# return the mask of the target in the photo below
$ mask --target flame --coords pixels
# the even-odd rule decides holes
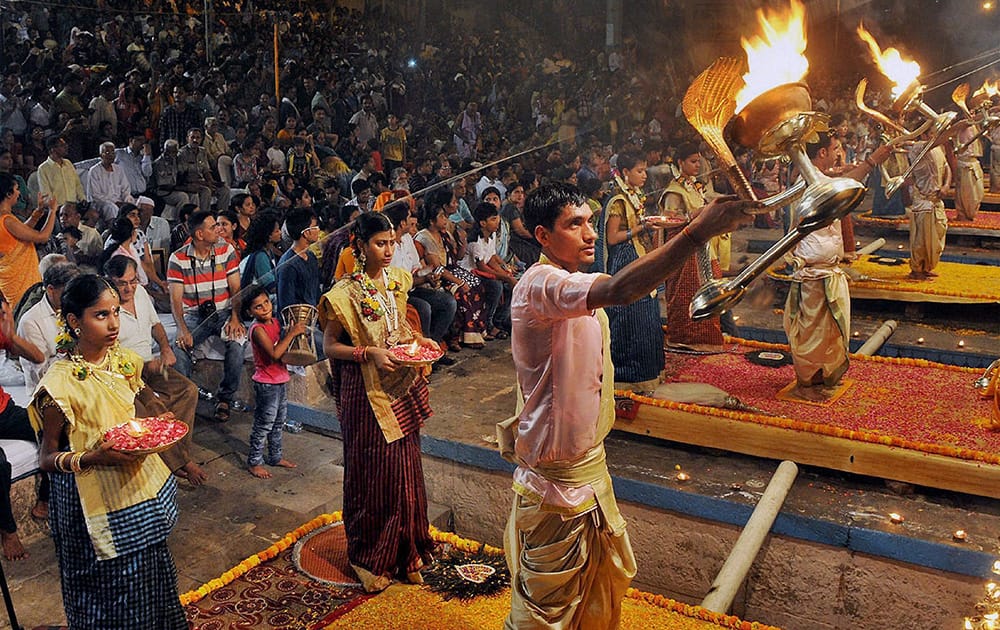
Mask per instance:
[[[992,97],[1000,94],[1000,79],[993,81],[988,79],[984,81],[982,86],[974,92],[973,96],[984,96]]]
[[[748,103],[761,94],[777,86],[802,80],[808,70],[808,61],[804,54],[806,46],[804,5],[798,0],[793,0],[787,13],[773,13],[758,9],[757,18],[763,35],[753,35],[751,39],[741,38],[741,43],[747,55],[748,72],[742,76],[746,84],[736,97],[736,112],[741,111]]]
[[[859,24],[857,31],[860,38],[868,45],[873,59],[876,63],[880,71],[893,85],[891,91],[893,99],[897,99],[910,85],[916,82],[921,72],[919,64],[914,61],[904,59],[899,51],[892,47],[882,50],[872,35],[864,28],[863,24]]]
[[[138,437],[142,435],[147,431],[145,426],[133,419],[128,421],[128,433],[134,437]]]
[[[407,354],[411,356],[415,356],[419,350],[419,346],[417,341],[413,341],[407,348]]]

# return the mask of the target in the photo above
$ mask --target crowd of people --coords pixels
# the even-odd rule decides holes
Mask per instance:
[[[426,373],[393,360],[387,346],[415,342],[441,352],[435,370],[512,333],[521,389],[553,385],[525,366],[541,360],[525,342],[532,318],[579,321],[594,361],[595,408],[604,402],[599,368],[613,359],[612,383],[644,392],[654,387],[663,366],[663,344],[698,349],[720,345],[726,321],[691,322],[686,308],[706,269],[717,277],[729,268],[729,234],[742,207],[712,200],[730,192],[709,151],[679,113],[679,94],[661,94],[654,61],[643,61],[629,43],[604,53],[581,43],[554,46],[536,33],[468,32],[444,18],[419,36],[378,12],[355,14],[328,4],[216,2],[212,21],[173,0],[147,0],[148,13],[108,0],[98,8],[15,1],[0,19],[5,59],[0,98],[0,347],[17,356],[34,398],[27,412],[6,400],[0,434],[22,440],[41,432],[43,483],[32,516],[49,519],[63,572],[64,601],[71,626],[141,608],[158,627],[185,627],[176,607],[176,572],[164,541],[176,518],[175,477],[201,486],[207,475],[189,456],[190,435],[160,457],[130,457],[98,443],[102,430],[126,417],[172,414],[193,426],[200,390],[215,403],[211,420],[225,423],[237,405],[248,343],[253,355],[254,420],[245,464],[253,476],[268,479],[271,467],[295,467],[282,455],[282,430],[301,430],[285,416],[292,339],[309,336],[317,360],[329,359],[345,445],[345,521],[351,562],[366,590],[379,591],[396,578],[417,582],[430,554],[418,430],[430,413]],[[818,98],[816,106],[834,114],[822,170],[864,177],[887,153],[876,148],[877,134],[841,96]],[[511,523],[515,549],[549,540],[551,524],[531,524],[536,495],[562,486],[533,471],[560,449],[544,440],[533,444],[528,421],[518,439],[522,486]],[[777,161],[752,163],[744,152],[737,156],[763,197],[791,185],[791,170]],[[4,488],[0,487],[0,535],[7,559],[24,556]],[[195,358],[214,351],[224,362],[219,385],[192,381]],[[670,260],[665,338],[655,288],[669,274],[649,270],[650,260]],[[613,505],[601,503],[605,524],[619,537],[625,528]],[[142,480],[130,494],[107,495],[104,489],[131,475]],[[514,617],[532,614],[528,588],[517,590]],[[583,515],[594,498],[580,495],[562,507]],[[817,368],[800,376],[804,386],[835,378]],[[157,313],[171,313],[178,330],[171,340]],[[601,41],[600,24],[591,25],[579,42]],[[609,329],[610,356],[601,357],[601,328]],[[589,432],[595,449],[609,427],[602,424]],[[614,543],[627,570],[631,553],[620,539]],[[132,571],[142,575],[126,587],[115,580]],[[607,321],[589,320],[597,307],[608,307]],[[567,250],[571,232],[586,255]],[[568,293],[544,284],[553,273]],[[853,250],[853,237],[835,237],[841,247]],[[775,226],[784,218],[776,214],[756,219]],[[272,35],[280,51],[275,77]],[[106,403],[115,415],[93,412]]]

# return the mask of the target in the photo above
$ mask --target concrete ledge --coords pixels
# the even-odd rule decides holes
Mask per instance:
[[[822,520],[808,516],[780,513],[772,529],[774,534],[875,556],[924,568],[949,572],[971,577],[984,578],[990,575],[995,555],[903,535]],[[742,527],[752,512],[752,507],[742,503],[698,494],[617,475],[611,471],[617,499],[696,518]],[[422,452],[428,456],[487,471],[504,473],[508,480],[515,467],[501,458],[495,449],[425,435],[421,438]],[[309,424],[316,424],[323,412],[289,403],[289,416]],[[339,434],[339,423],[334,419],[323,419],[334,424],[335,430]]]

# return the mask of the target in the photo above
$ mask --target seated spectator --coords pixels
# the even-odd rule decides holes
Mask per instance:
[[[274,304],[277,304],[277,280],[275,269],[282,253],[279,248],[281,240],[281,224],[277,213],[270,211],[264,211],[254,217],[246,234],[246,243],[241,262],[241,287],[249,288],[253,285],[263,286]]]
[[[220,337],[225,344],[225,359],[222,379],[215,397],[217,401],[214,418],[217,422],[227,422],[230,416],[230,406],[239,387],[242,376],[246,331],[239,318],[239,301],[240,279],[236,253],[230,244],[218,243],[215,218],[211,213],[198,210],[187,219],[192,242],[173,253],[170,258],[168,272],[172,312],[178,328],[175,344],[178,370],[190,379],[193,366],[191,354],[196,346],[211,337]]]
[[[72,162],[66,159],[68,152],[68,144],[64,137],[56,135],[51,137],[45,142],[50,156],[38,167],[38,178],[39,192],[56,200],[57,206],[67,202],[79,202],[85,200],[86,196],[83,185]]]
[[[173,412],[177,419],[187,424],[190,429],[184,439],[159,455],[174,474],[189,481],[194,486],[202,485],[207,479],[205,472],[189,455],[198,398],[198,387],[174,368],[176,360],[165,330],[156,313],[152,300],[138,281],[137,268],[133,259],[127,256],[115,255],[104,266],[104,274],[117,288],[120,298],[120,324],[118,341],[121,345],[137,353],[144,361],[142,376],[144,383],[156,393],[165,407]],[[143,417],[156,414],[146,411],[137,400],[136,416]],[[153,355],[152,344],[155,339],[160,352],[158,357]]]
[[[223,186],[231,188],[233,184],[233,157],[228,143],[220,132],[217,118],[210,116],[204,120],[205,129],[204,138],[204,144],[210,165],[218,175],[219,179]]]
[[[24,375],[25,384],[29,391],[33,390],[50,365],[57,357],[56,337],[60,331],[57,325],[57,314],[61,308],[61,297],[65,285],[80,273],[79,268],[71,262],[61,262],[53,265],[46,270],[42,280],[44,294],[38,302],[24,312],[17,324],[17,335],[26,340],[39,350],[42,356],[42,361],[36,361],[26,356],[21,356],[19,361]]]
[[[109,225],[117,216],[120,208],[127,204],[134,204],[135,200],[131,193],[131,185],[123,169],[115,165],[115,147],[113,143],[106,142],[100,145],[100,161],[89,169],[87,176],[86,188],[87,198],[92,208],[98,212],[102,225]]]
[[[227,209],[216,214],[216,222],[217,231],[220,241],[231,245],[237,253],[237,263],[239,261],[246,244],[242,239],[237,239],[235,235],[235,230],[238,225],[238,215],[233,211]]]
[[[449,232],[449,216],[456,204],[453,192],[445,187],[434,191],[428,196],[423,209],[423,229],[414,237],[423,265],[430,267],[440,274],[443,286],[456,297],[457,309],[454,323],[455,331],[455,343],[449,342],[449,349],[456,350],[459,342],[466,347],[480,349],[484,347],[484,335],[487,331],[484,310],[484,296],[481,278],[460,266],[458,262],[465,254],[464,242],[455,241]]]
[[[500,223],[498,208],[492,203],[484,201],[475,209],[474,216],[477,222],[469,232],[468,253],[461,263],[463,267],[481,277],[485,288],[486,308],[485,316],[489,333],[484,337],[488,340],[496,338],[504,339],[509,336],[507,331],[510,325],[510,292],[517,281],[514,275],[514,270],[503,262],[497,254],[496,244]]]
[[[189,243],[190,239],[190,231],[188,225],[188,220],[193,213],[198,210],[198,205],[191,203],[187,203],[182,206],[179,211],[179,218],[178,222],[173,228],[171,232],[171,242],[170,251],[173,252]]]
[[[153,164],[151,148],[143,133],[134,133],[130,135],[127,147],[115,149],[115,165],[123,170],[129,183],[132,196],[137,197],[146,193],[149,186],[149,181],[153,173]]]
[[[182,183],[181,189],[192,195],[198,195],[200,210],[210,210],[212,201],[213,193],[217,200],[217,208],[227,208],[229,204],[230,191],[228,187],[215,182],[207,151],[201,145],[203,138],[202,130],[193,127],[187,134],[187,144],[180,149],[177,158],[178,175]]]
[[[525,197],[525,187],[519,183],[515,183],[511,186],[506,203],[501,207],[501,219],[507,221],[510,230],[509,237],[509,252],[528,267],[538,261],[541,250],[540,246],[525,226],[522,213]],[[509,264],[510,260],[504,260]]]
[[[178,163],[179,145],[176,140],[166,140],[162,154],[153,162],[153,179],[155,183],[154,190],[156,196],[164,201],[167,206],[164,211],[164,218],[173,219],[174,217],[168,210],[174,208],[178,209],[190,201],[189,195],[184,191],[183,183],[180,176]],[[178,215],[179,220],[183,222]]]
[[[299,186],[306,186],[311,182],[319,167],[319,159],[313,147],[311,138],[300,136],[295,136],[287,155],[288,173],[293,176]]]
[[[252,195],[245,193],[236,193],[231,199],[229,209],[233,211],[237,214],[237,224],[235,230],[235,234],[238,239],[245,239],[245,235],[258,209],[257,203]]]
[[[413,286],[409,293],[407,304],[414,307],[419,315],[421,329],[426,336],[434,340],[446,353],[449,348],[446,340],[452,328],[457,308],[456,299],[451,293],[441,287],[441,274],[433,268],[424,266],[410,231],[416,226],[416,219],[412,214],[410,204],[401,201],[386,207],[384,214],[388,217],[394,228],[397,245],[391,261],[392,265],[409,271],[413,278]],[[451,365],[456,361],[446,355],[437,362],[446,366]]]
[[[138,227],[145,236],[150,248],[154,250],[166,250],[169,254],[171,234],[170,224],[167,220],[154,214],[155,208],[154,200],[146,196],[139,196],[136,201],[139,211],[139,223]]]
[[[28,556],[17,533],[17,525],[13,515],[10,494],[12,478],[12,468],[1,448],[0,451],[0,545],[7,560],[18,560]],[[36,433],[29,421],[27,411],[15,404],[8,393],[0,385],[0,438],[27,441],[33,444],[37,443]],[[41,351],[32,344],[16,334],[10,305],[4,296],[0,293],[0,347],[10,355],[17,355],[25,358],[34,363],[42,363],[45,359]],[[47,475],[43,474],[36,502],[31,512],[34,517],[43,519],[48,516],[49,482]]]

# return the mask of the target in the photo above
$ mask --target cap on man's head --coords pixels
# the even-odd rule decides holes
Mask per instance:
[[[155,202],[151,198],[147,196],[139,196],[136,202],[136,206],[141,206],[146,205],[155,206]]]

